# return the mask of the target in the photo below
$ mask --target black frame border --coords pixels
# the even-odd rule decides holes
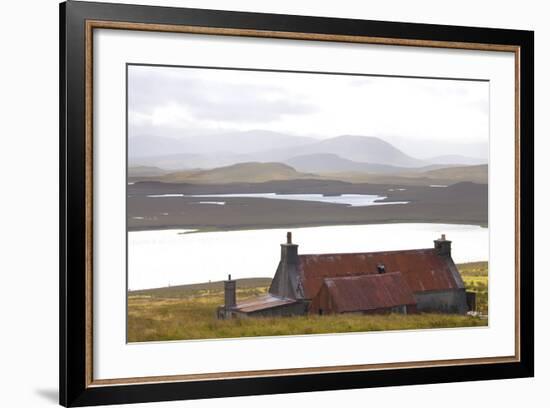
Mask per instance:
[[[59,91],[60,163],[59,181],[60,185],[60,299],[60,345],[60,405],[79,406],[129,403],[330,390],[529,377],[534,376],[534,32],[529,31],[329,18],[162,7],[68,1],[59,5],[60,87]],[[85,277],[86,233],[86,160],[85,37],[87,20],[94,20],[292,32],[486,44],[520,46],[520,123],[521,145],[519,149],[521,210],[519,214],[521,256],[518,262],[520,269],[520,361],[505,363],[454,365],[427,367],[242,378],[120,385],[86,386],[86,281]]]

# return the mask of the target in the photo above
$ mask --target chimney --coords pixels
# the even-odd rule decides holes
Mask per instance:
[[[442,234],[440,238],[436,240],[434,240],[434,247],[439,256],[451,256],[451,241],[447,240],[445,234]]]
[[[281,244],[281,256],[279,268],[277,274],[276,286],[273,287],[274,291],[278,296],[291,298],[295,297],[293,287],[292,289],[291,275],[295,273],[298,262],[298,245],[292,243],[292,233],[287,231],[287,236],[286,243]]]
[[[231,279],[231,274],[228,275],[228,280],[224,281],[224,309],[228,310],[236,306],[236,281]]]
[[[281,244],[281,262],[285,265],[296,265],[298,261],[298,245],[292,243],[292,233],[287,231],[287,240],[285,244]]]

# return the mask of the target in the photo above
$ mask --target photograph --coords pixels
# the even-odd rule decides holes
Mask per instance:
[[[127,343],[277,336],[313,335],[381,331],[469,328],[483,329],[489,326],[489,198],[490,81],[482,78],[423,77],[342,72],[289,71],[235,67],[158,65],[126,63],[126,225]]]
[[[451,382],[460,392],[472,395],[471,387],[483,380],[525,379],[535,376],[535,295],[534,140],[534,32],[527,23],[516,24],[496,19],[501,13],[470,13],[454,22],[441,15],[406,22],[393,12],[322,15],[310,10],[269,12],[255,4],[247,11],[69,1],[59,5],[59,264],[59,309],[58,318],[59,366],[59,403],[65,406],[88,406],[218,398],[309,394],[337,392],[384,387],[418,389],[419,394],[401,399],[409,404],[423,400],[425,386],[442,387],[444,400]],[[480,396],[506,395],[488,391],[498,380],[479,385]],[[31,238],[45,243],[39,229]],[[44,188],[37,182],[20,185]]]

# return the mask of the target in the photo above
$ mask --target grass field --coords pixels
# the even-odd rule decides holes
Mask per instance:
[[[458,265],[461,274],[466,287],[467,291],[471,291],[476,293],[476,311],[483,315],[488,315],[488,262],[476,262],[474,263],[467,263]]]
[[[223,282],[214,282],[196,285],[189,285],[130,292],[128,298],[128,341],[135,342],[261,336],[288,335],[418,329],[487,326],[487,318],[457,315],[429,314],[403,315],[399,314],[383,315],[358,315],[354,314],[268,318],[255,318],[224,320],[218,320],[215,315],[216,308],[223,303]],[[458,265],[467,289],[477,293],[477,309],[482,315],[487,315],[487,301],[488,287],[487,262]],[[237,297],[240,301],[266,293],[270,282],[270,278],[238,280]]]

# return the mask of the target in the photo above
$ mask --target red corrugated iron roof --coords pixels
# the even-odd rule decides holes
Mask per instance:
[[[234,309],[234,310],[247,313],[276,307],[289,304],[296,303],[296,300],[274,296],[269,294],[262,296],[237,304]]]
[[[405,305],[415,305],[416,303],[412,292],[400,272],[371,275],[364,275],[333,278],[325,278],[323,283],[327,289],[333,305],[334,311],[339,313],[357,311],[365,311],[390,308]]]
[[[408,250],[362,253],[299,255],[298,270],[302,279],[306,298],[311,299],[317,294],[325,278],[352,276],[368,274],[378,274],[378,264],[384,265],[385,273],[400,272],[412,292],[455,289],[463,287],[454,273],[456,268],[450,257],[438,255],[435,249],[419,249],[417,250]]]

